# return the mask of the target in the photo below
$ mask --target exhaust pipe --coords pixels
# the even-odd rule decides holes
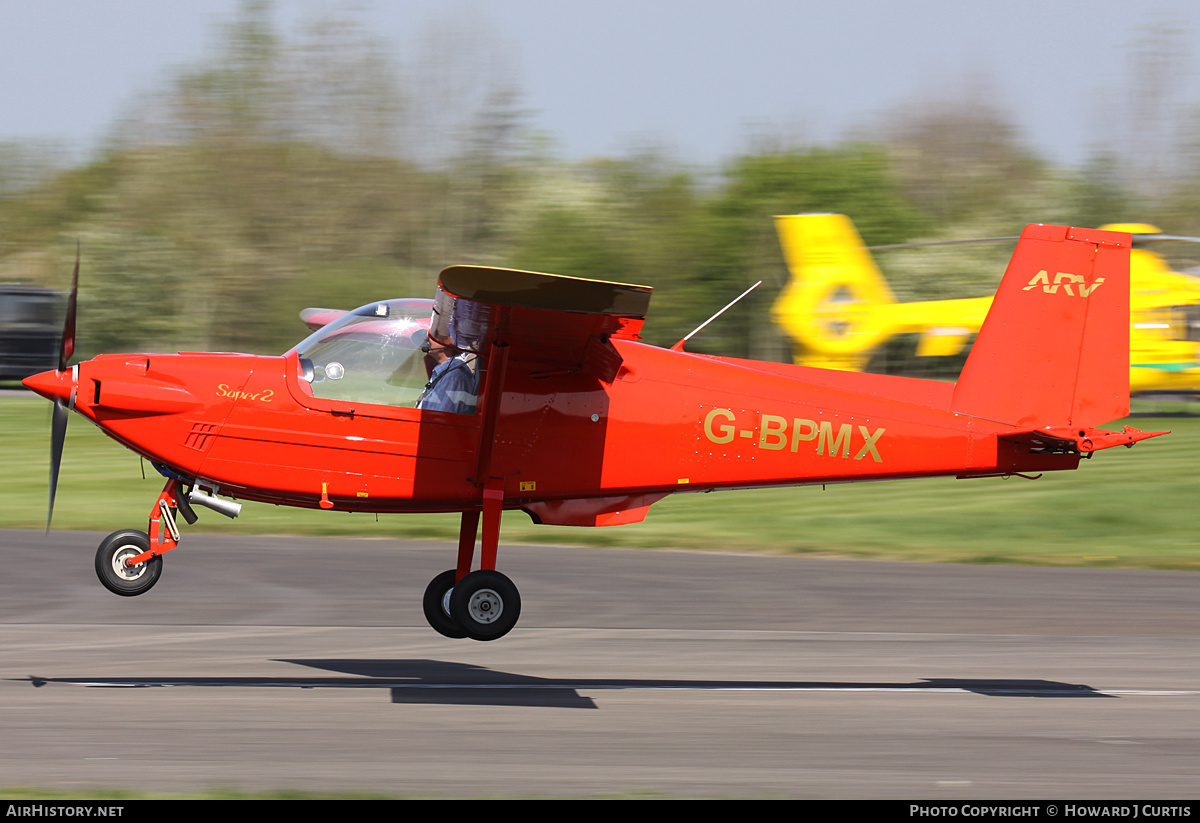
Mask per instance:
[[[199,485],[194,485],[188,497],[191,503],[206,507],[230,518],[237,518],[243,505],[237,501],[221,499],[215,496],[216,488],[212,495],[206,493]]]

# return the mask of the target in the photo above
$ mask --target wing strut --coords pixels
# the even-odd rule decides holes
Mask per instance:
[[[480,568],[495,571],[500,525],[504,500],[504,478],[491,477],[491,471],[497,421],[499,414],[510,347],[502,338],[507,325],[507,310],[503,310],[497,320],[498,337],[491,342],[483,394],[479,412],[482,416],[477,451],[477,460],[473,482],[481,490],[482,530],[480,553]],[[462,512],[456,572],[456,581],[461,581],[471,570],[476,539],[479,532],[480,510]]]

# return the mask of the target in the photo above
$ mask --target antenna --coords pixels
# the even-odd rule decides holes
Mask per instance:
[[[759,280],[740,295],[679,341],[671,347],[671,350],[682,351],[684,343],[720,316],[760,285],[763,281]]]

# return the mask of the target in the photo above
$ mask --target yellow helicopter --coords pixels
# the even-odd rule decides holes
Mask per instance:
[[[946,357],[961,353],[979,330],[993,297],[898,303],[853,224],[844,214],[804,214],[775,217],[776,225],[791,278],[772,308],[773,319],[785,330],[793,344],[796,364],[853,371],[866,371],[873,355],[900,334],[917,334],[916,358]],[[1157,228],[1144,224],[1112,224],[1101,228],[1132,233],[1131,270],[1130,388],[1132,393],[1167,392],[1177,394],[1200,394],[1200,278],[1172,271],[1162,257],[1144,246],[1158,240],[1196,240],[1162,234]],[[1071,274],[1053,273],[1034,286],[1050,291],[1072,289]]]

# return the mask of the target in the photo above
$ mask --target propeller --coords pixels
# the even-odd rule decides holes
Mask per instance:
[[[53,400],[51,435],[51,455],[48,506],[47,511],[46,532],[49,532],[52,518],[68,419],[68,408],[62,397],[56,395]],[[77,251],[71,291],[68,298],[67,308],[60,348],[57,373],[61,376],[68,369],[68,362],[75,352],[76,311],[80,262],[80,249],[77,241]]]
[[[80,246],[77,240],[77,251],[71,291],[69,295],[59,358],[58,372],[66,371],[68,361],[74,354],[75,348],[76,312],[80,263]]]

